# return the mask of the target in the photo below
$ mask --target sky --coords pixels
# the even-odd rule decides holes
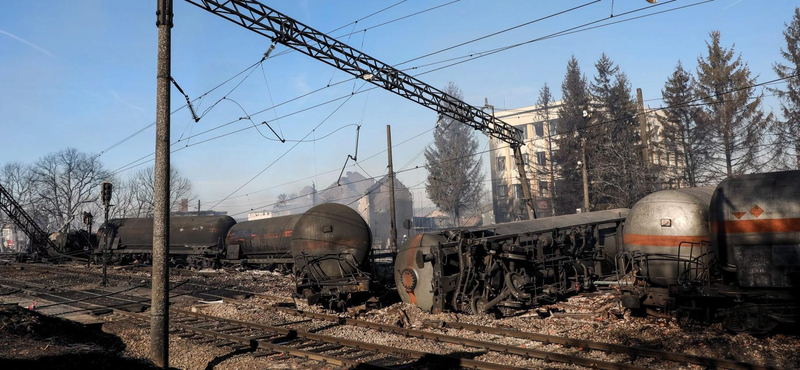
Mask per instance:
[[[280,55],[254,67],[272,41],[181,0],[175,1],[172,35],[172,76],[192,100],[242,71],[247,71],[195,102],[197,112],[206,112],[196,124],[186,108],[170,116],[173,143],[172,165],[193,182],[195,195],[204,207],[238,214],[273,203],[279,193],[291,194],[314,182],[321,189],[336,181],[348,154],[356,154],[356,124],[361,124],[357,165],[345,169],[380,179],[387,172],[386,125],[391,125],[395,171],[408,168],[397,177],[413,190],[416,207],[431,205],[424,195],[425,169],[413,169],[424,164],[424,156],[417,156],[431,141],[436,112],[379,88],[320,105],[360,90],[362,84],[348,81],[295,100],[303,94],[349,78],[345,73],[296,51]],[[156,71],[156,1],[96,0],[38,0],[34,6],[27,2],[7,2],[0,15],[0,162],[32,163],[49,153],[71,147],[99,156],[105,168],[114,171],[118,181],[151,164],[154,140]],[[679,60],[693,72],[712,30],[721,31],[723,45],[735,48],[760,82],[776,78],[772,68],[785,44],[782,33],[799,2],[788,0],[718,0],[687,8],[529,44],[422,75],[417,78],[441,89],[451,80],[462,88],[466,102],[481,107],[486,99],[500,110],[534,105],[540,87],[547,82],[557,100],[569,57],[575,54],[584,73],[591,79],[594,62],[605,52],[628,76],[633,88],[641,88],[649,106],[659,107],[662,86]],[[347,25],[333,33],[339,40],[391,65],[590,2],[591,1],[368,0],[260,0],[265,4],[325,33]],[[537,38],[611,16],[612,0],[602,1],[510,31],[399,66],[412,75],[448,64],[423,65]],[[701,2],[697,0],[679,0],[626,16],[622,13],[649,5],[645,0],[615,0],[612,18],[596,25]],[[185,98],[173,87],[171,104],[174,111],[185,104]],[[763,109],[777,111],[778,100],[767,96]],[[282,138],[307,141],[281,143],[265,124],[265,119]],[[438,5],[437,9],[395,20]],[[395,4],[390,8],[353,24],[357,20]],[[488,155],[482,156],[488,180]],[[288,50],[279,44],[271,55]],[[482,150],[488,139],[478,134]]]

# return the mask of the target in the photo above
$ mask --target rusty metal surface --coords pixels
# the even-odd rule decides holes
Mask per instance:
[[[256,258],[270,256],[288,256],[290,252],[292,235],[295,225],[302,215],[299,214],[237,223],[228,231],[225,244],[229,246],[238,245],[240,249],[240,256],[243,258]]]
[[[372,240],[369,226],[359,214],[351,208],[337,203],[328,203],[318,205],[305,212],[297,222],[292,236],[291,251],[294,258],[296,271],[311,268],[315,272],[330,278],[344,277],[357,273],[357,269],[364,266],[371,247]]]
[[[720,183],[715,192],[711,204],[711,230],[713,246],[718,250],[721,267],[727,271],[736,274],[736,279],[741,287],[780,287],[787,288],[800,286],[800,185],[800,171],[781,172],[747,175],[727,179]]]
[[[228,231],[236,222],[233,218],[226,216],[200,216],[196,217],[170,217],[170,234],[169,247],[195,246],[215,246],[220,245]],[[153,244],[153,218],[124,218],[109,220],[109,243],[113,244],[113,239],[118,238],[118,247],[123,248],[127,247],[136,248],[151,248]],[[105,229],[101,228],[98,232],[98,240],[103,240]]]
[[[431,248],[447,241],[442,235],[426,233],[416,235],[402,244],[396,257],[394,274],[397,291],[404,302],[415,305],[429,312],[433,306],[433,295],[432,282],[434,278],[433,266],[429,263],[417,264],[417,254],[430,255]]]

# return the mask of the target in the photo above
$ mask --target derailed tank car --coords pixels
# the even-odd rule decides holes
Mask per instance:
[[[720,313],[729,328],[747,331],[760,330],[769,330],[782,323],[798,322],[800,295],[800,171],[781,172],[747,175],[727,179],[718,185],[711,201],[710,229],[712,245],[716,248],[722,280],[726,284],[711,292],[734,299],[736,305]]]
[[[635,309],[654,307],[679,317],[710,322],[721,322],[729,330],[758,334],[768,332],[782,324],[798,322],[800,292],[800,170],[740,176],[724,180],[709,194],[709,188],[703,188],[661,191],[643,198],[632,208],[625,225],[625,250],[619,257],[621,278],[619,283],[622,305]]]
[[[316,205],[302,214],[236,223],[230,216],[174,217],[170,219],[169,255],[173,263],[204,267],[215,265],[223,262],[250,265],[274,264],[279,263],[292,264],[298,293],[312,303],[319,301],[341,308],[356,295],[367,295],[370,291],[370,280],[368,260],[372,239],[368,225],[356,211],[344,205],[332,203]],[[107,235],[107,252],[113,262],[125,263],[133,261],[149,262],[152,254],[153,218],[125,218],[109,220],[109,226],[98,231],[97,241],[102,245]],[[69,238],[56,236],[64,244],[70,241],[80,242],[89,238]],[[92,246],[95,258],[100,258],[102,249],[91,243],[83,243]]]
[[[676,304],[670,297],[669,287],[679,283],[697,279],[702,274],[707,274],[712,257],[708,226],[709,206],[715,187],[701,187],[685,189],[659,191],[646,196],[634,205],[626,218],[624,236],[624,250],[618,258],[619,267],[618,271],[633,272],[634,281],[627,281],[622,299],[625,306],[631,308],[639,308],[643,306],[672,307]]]
[[[568,294],[592,289],[594,280],[613,271],[613,258],[622,244],[622,224],[627,214],[627,208],[507,223],[484,227],[446,230],[435,233],[420,234],[404,243],[398,252],[394,271],[397,289],[403,301],[434,312],[449,310],[477,313],[510,311],[553,301]]]
[[[355,210],[340,204],[328,203],[315,206],[302,214],[257,220],[238,223],[230,229],[227,239],[227,260],[250,264],[282,262],[293,263],[298,293],[313,304],[323,298],[330,304],[342,306],[355,294],[368,293],[370,288],[370,279],[366,271],[370,268],[367,264],[371,245],[371,234],[367,224]]]

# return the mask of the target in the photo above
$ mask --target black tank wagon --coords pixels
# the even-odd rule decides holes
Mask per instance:
[[[368,259],[372,239],[369,227],[356,211],[344,205],[332,203],[316,205],[302,214],[248,221],[238,223],[229,216],[170,217],[169,253],[173,263],[198,267],[210,267],[224,262],[246,265],[279,264],[292,264],[295,277],[297,292],[311,303],[322,301],[341,307],[353,296],[371,291]],[[96,240],[101,247],[95,249],[94,257],[99,259],[104,246],[113,263],[123,263],[135,261],[149,262],[152,252],[153,218],[121,218],[109,220],[108,227],[99,229]]]

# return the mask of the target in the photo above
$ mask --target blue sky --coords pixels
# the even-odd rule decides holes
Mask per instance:
[[[155,120],[156,1],[42,1],[6,3],[0,17],[0,123],[2,134],[0,162],[15,161],[31,163],[44,154],[71,146],[95,154]],[[588,77],[593,74],[593,64],[604,51],[628,74],[634,88],[642,87],[645,99],[658,99],[664,82],[679,59],[692,71],[711,30],[721,30],[723,45],[734,44],[761,82],[775,77],[771,69],[784,43],[781,33],[799,2],[788,0],[719,0],[706,4],[638,20],[539,42],[427,74],[419,78],[439,88],[452,80],[461,87],[468,102],[482,106],[485,98],[498,107],[514,108],[533,104],[540,86],[547,82],[558,99],[567,59],[574,53]],[[588,2],[584,1],[492,1],[462,0],[432,11],[340,39],[387,63],[392,64]],[[182,1],[176,0],[172,74],[192,99],[261,59],[271,41]],[[246,115],[237,104],[250,113],[270,107],[270,94],[275,104],[345,78],[345,74],[298,52],[268,60],[227,97],[236,102],[222,101],[198,123],[193,123],[187,109],[172,115],[172,139],[187,137]],[[268,140],[252,128],[173,153],[173,165],[194,182],[195,194],[207,205],[227,196],[294,145]],[[354,96],[308,138],[321,137],[348,124],[363,123],[359,151],[360,164],[368,174],[378,177],[386,172],[386,155],[363,160],[385,148],[385,124],[392,124],[394,144],[434,127],[436,113],[380,89]],[[229,200],[216,208],[236,213],[271,201],[279,192],[295,192],[313,180],[275,186],[311,176],[320,187],[335,181],[339,170],[347,155],[354,153],[355,129],[350,125],[315,143],[302,143],[235,195],[252,195]],[[407,66],[440,60],[527,40],[609,16],[612,0],[602,2],[416,62]],[[270,1],[261,1],[321,31],[330,31],[399,1]],[[114,170],[154,151],[154,128],[150,128],[100,157],[107,169]],[[341,104],[341,100],[285,118],[274,125],[287,138],[300,140]],[[256,123],[285,115],[352,92],[353,83],[344,83],[253,117]],[[355,25],[355,31],[450,1],[409,0]],[[429,132],[394,149],[396,167],[423,165],[423,156],[411,161],[432,139]],[[189,144],[253,125],[244,120],[190,140]],[[401,173],[400,179],[410,186],[422,183],[426,175],[423,169]],[[615,14],[647,5],[644,0],[615,0]],[[206,97],[199,110],[204,110],[234,87],[229,83]],[[183,97],[173,88],[172,108],[183,106]],[[698,2],[681,0],[655,8],[660,10]],[[765,110],[777,108],[775,98],[766,98]],[[424,195],[420,184],[415,191],[418,208]],[[274,137],[262,124],[261,133],[268,138]],[[334,35],[351,32],[352,24]],[[124,178],[134,170],[117,174]]]

